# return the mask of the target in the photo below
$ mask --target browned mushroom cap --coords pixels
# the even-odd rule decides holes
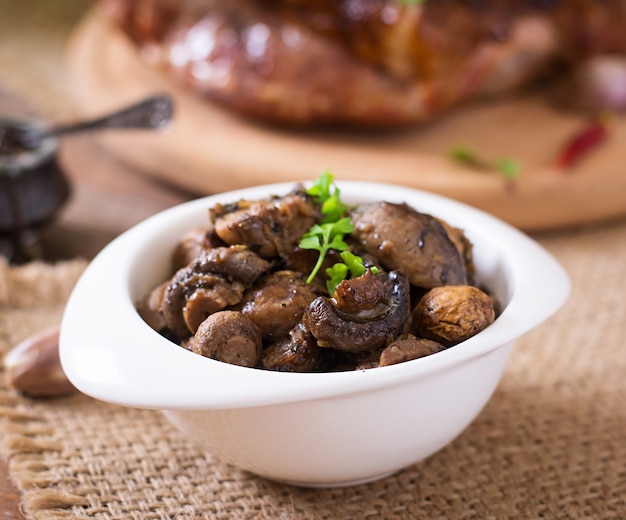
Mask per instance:
[[[234,305],[240,302],[245,292],[245,286],[241,283],[236,281],[230,282],[226,281],[221,275],[207,274],[198,274],[193,282],[196,289],[189,294],[182,309],[182,316],[188,330],[194,334],[201,322],[205,320],[208,316],[229,306]]]
[[[168,329],[180,337],[194,333],[199,323],[211,313],[239,303],[243,297],[246,288],[250,287],[259,276],[269,270],[270,264],[244,246],[232,246],[230,247],[220,247],[204,251],[190,264],[177,272],[168,284],[163,297],[162,314]]]
[[[216,237],[212,226],[209,227],[195,228],[185,233],[181,238],[175,249],[173,256],[173,261],[174,269],[179,269],[185,267],[203,252],[214,247],[224,246]]]
[[[264,338],[272,341],[286,336],[300,321],[307,307],[317,296],[304,280],[301,274],[293,271],[283,270],[271,274],[259,281],[252,291],[247,294],[243,301],[242,313],[247,316],[256,324]]]
[[[181,338],[194,333],[199,325],[208,315],[240,302],[245,292],[245,286],[239,282],[230,282],[221,275],[210,273],[196,273],[189,269],[184,269],[179,271],[168,285],[165,292],[162,308],[163,317],[168,329]]]
[[[164,282],[148,293],[137,305],[137,311],[145,322],[152,328],[157,331],[160,331],[167,327],[162,311],[164,294],[169,282]]]
[[[228,247],[217,247],[203,252],[194,262],[190,267],[196,272],[209,273],[214,273],[222,275],[231,280],[236,280],[248,285],[252,284],[263,274],[269,271],[271,264],[260,257],[246,246],[242,245],[233,245]]]
[[[374,275],[368,268],[364,274],[353,279],[343,281],[337,286],[333,295],[336,307],[343,313],[352,314],[362,314],[376,308],[381,302],[385,304],[387,297],[386,292],[388,288],[385,285],[386,277]]]
[[[431,339],[439,342],[446,346],[452,346],[480,332],[495,320],[495,313],[492,299],[484,292],[473,286],[461,285],[463,286],[448,286],[433,288],[420,299],[413,312],[413,322],[417,336]]]
[[[435,341],[427,339],[420,339],[408,334],[408,336],[397,339],[391,343],[382,351],[379,361],[379,366],[387,366],[427,356],[441,351],[447,348]]]
[[[377,275],[384,285],[384,300],[360,312],[347,313],[338,308],[332,299],[324,297],[319,297],[313,301],[306,311],[303,317],[303,322],[315,337],[320,347],[331,347],[342,351],[357,352],[371,351],[383,345],[391,338],[395,337],[402,329],[409,315],[409,284],[407,278],[401,273],[394,271],[389,273],[381,273]],[[350,284],[352,280],[346,280],[341,284]]]
[[[475,280],[476,270],[473,253],[473,244],[467,237],[462,229],[452,226],[445,221],[440,219],[437,219],[442,225],[446,231],[449,237],[459,252],[464,262],[468,285],[473,285]]]
[[[467,284],[467,279],[464,259],[441,223],[432,216],[418,212],[406,204],[382,202],[357,207],[352,216],[352,221],[355,228],[352,235],[367,252],[378,257],[383,267],[390,270],[398,270],[404,272],[411,283],[419,287],[429,288],[449,284]]]
[[[194,352],[207,357],[228,363],[248,367],[256,367],[261,357],[262,351],[262,338],[256,326],[246,317],[239,312],[227,310],[214,313],[201,323],[194,336],[192,344]]]
[[[217,205],[211,209],[210,214],[215,226],[215,232],[226,244],[244,244],[264,258],[269,259],[278,257],[287,258],[302,236],[314,224],[317,214],[317,209],[311,197],[307,196],[305,192],[297,191],[281,198],[277,197],[256,201],[241,201],[237,204],[223,205]]]
[[[321,358],[321,350],[318,346],[315,339],[301,322],[290,331],[287,337],[276,342],[266,347],[263,352],[260,367],[269,370],[288,372],[309,372],[315,370]]]

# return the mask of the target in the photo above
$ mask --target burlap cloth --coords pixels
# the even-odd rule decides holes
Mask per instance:
[[[48,401],[31,401],[8,390],[0,376],[0,452],[9,464],[10,475],[21,492],[25,516],[36,519],[308,519],[524,519],[551,518],[626,519],[626,221],[622,222],[540,236],[540,241],[555,254],[572,276],[573,290],[570,300],[557,315],[519,341],[495,395],[474,423],[450,445],[428,459],[382,481],[354,487],[322,490],[301,489],[274,483],[234,469],[201,452],[168,424],[159,412],[126,409],[98,402],[81,395]],[[0,1],[0,77],[3,87],[30,100],[39,113],[60,118],[71,112],[60,56],[71,26],[90,4],[87,0],[13,2]],[[0,356],[24,337],[59,321],[68,293],[85,266],[85,261],[7,267],[0,259]]]
[[[23,494],[23,509],[31,518],[163,519],[167,518],[280,519],[412,519],[416,518],[457,519],[555,518],[626,519],[626,305],[626,221],[537,237],[569,271],[573,282],[571,298],[557,314],[518,342],[496,393],[474,423],[450,445],[428,459],[384,480],[354,487],[319,490],[297,488],[267,481],[223,464],[198,450],[168,424],[160,412],[129,409],[101,403],[81,395],[49,401],[33,401],[17,396],[0,384],[2,454],[9,460],[11,476]],[[10,268],[0,263],[0,348],[2,352],[27,335],[59,320],[65,299],[86,263],[80,260],[53,265],[35,264]]]

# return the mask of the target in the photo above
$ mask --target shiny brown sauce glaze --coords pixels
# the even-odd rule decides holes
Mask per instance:
[[[514,92],[552,74],[553,84],[567,81],[593,56],[626,55],[626,1],[602,2],[587,0],[428,0],[420,6],[394,0],[234,0],[230,2],[153,0],[149,1],[104,0],[115,23],[136,41],[149,61],[169,69],[172,74],[197,92],[247,115],[266,121],[298,126],[326,124],[379,127],[394,127],[430,121],[454,107],[474,99]]]

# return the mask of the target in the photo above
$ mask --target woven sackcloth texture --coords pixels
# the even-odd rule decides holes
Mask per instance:
[[[160,412],[128,409],[98,402],[82,395],[48,401],[26,400],[0,385],[2,454],[9,460],[11,476],[23,494],[23,507],[29,518],[40,519],[357,519],[535,519],[626,519],[626,304],[625,294],[626,222],[541,236],[537,238],[560,260],[572,277],[573,291],[567,303],[555,316],[517,342],[502,380],[491,401],[469,428],[447,447],[425,460],[383,480],[361,486],[318,490],[297,488],[264,480],[224,464],[199,451],[167,423]],[[19,339],[59,319],[65,298],[84,265],[78,261],[54,265],[38,264],[0,268],[0,350],[4,352]]]

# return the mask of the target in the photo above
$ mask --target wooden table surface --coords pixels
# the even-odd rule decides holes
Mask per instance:
[[[160,183],[129,168],[107,155],[97,144],[97,135],[83,135],[64,138],[61,146],[60,160],[72,188],[72,195],[53,223],[43,230],[41,237],[44,259],[52,261],[80,257],[91,258],[113,238],[136,223],[161,210],[190,199],[192,195]],[[25,519],[20,509],[20,494],[11,481],[7,462],[0,458],[0,519]],[[23,115],[33,116],[24,101],[7,94],[0,86],[0,114],[16,116]]]

